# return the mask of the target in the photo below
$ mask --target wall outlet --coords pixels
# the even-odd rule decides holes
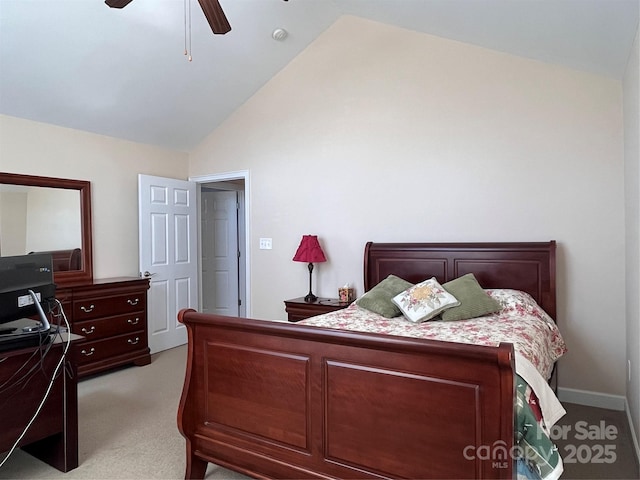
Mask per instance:
[[[272,249],[272,239],[270,238],[260,238],[259,243],[259,248],[262,249]]]

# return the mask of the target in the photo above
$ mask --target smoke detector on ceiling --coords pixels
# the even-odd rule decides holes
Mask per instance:
[[[272,33],[272,38],[277,41],[282,41],[288,36],[288,32],[285,30],[281,28],[276,28]]]

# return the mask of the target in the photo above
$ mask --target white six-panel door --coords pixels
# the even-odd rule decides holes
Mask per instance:
[[[202,308],[202,312],[230,316],[239,316],[238,237],[238,200],[236,191],[203,191],[201,193],[201,226]]]
[[[150,277],[150,289],[148,293],[148,311],[149,345],[152,354],[184,344],[187,340],[185,327],[177,321],[177,313],[181,308],[198,308],[197,284],[198,272],[196,184],[192,182],[145,175],[139,175],[139,258],[141,275]]]

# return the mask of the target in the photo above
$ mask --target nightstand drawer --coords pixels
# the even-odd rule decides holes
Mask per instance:
[[[319,298],[313,302],[306,302],[303,297],[298,298],[285,301],[285,310],[288,315],[288,321],[293,322],[299,321],[310,317],[327,313],[345,308],[349,306],[351,302],[341,302],[337,299],[333,298]]]

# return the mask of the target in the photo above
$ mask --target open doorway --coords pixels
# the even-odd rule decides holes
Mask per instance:
[[[199,238],[200,312],[232,316],[247,317],[250,313],[248,283],[247,207],[247,195],[248,172],[237,172],[229,174],[205,176],[189,179],[197,183],[199,219]]]

